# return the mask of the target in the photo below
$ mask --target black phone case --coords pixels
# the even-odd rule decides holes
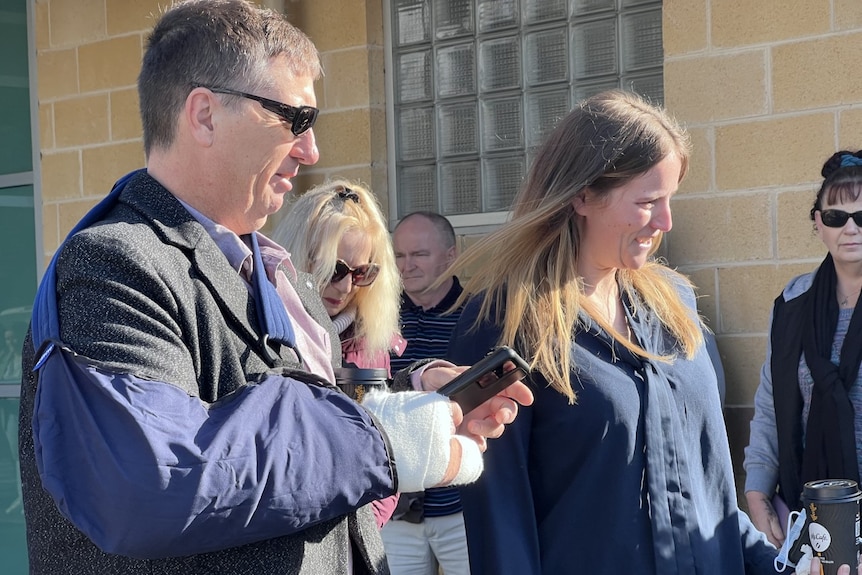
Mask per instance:
[[[448,397],[459,404],[464,414],[469,412],[513,383],[528,376],[529,372],[529,365],[511,347],[503,346],[493,349],[475,364],[438,390],[438,393]],[[511,361],[515,366],[513,370],[505,371],[503,366],[506,361]]]

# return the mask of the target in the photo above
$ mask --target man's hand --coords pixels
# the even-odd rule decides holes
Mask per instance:
[[[764,493],[757,491],[747,491],[745,495],[748,506],[749,514],[753,523],[758,530],[765,534],[768,540],[777,548],[781,547],[785,539],[784,526],[781,525],[775,510],[768,496]]]

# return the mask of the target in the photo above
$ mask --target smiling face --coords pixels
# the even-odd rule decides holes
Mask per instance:
[[[284,203],[284,195],[292,190],[291,178],[296,176],[300,165],[313,165],[319,158],[313,128],[297,136],[293,135],[288,124],[253,100],[241,97],[234,108],[218,106],[212,118],[217,127],[213,144],[216,152],[211,169],[218,174],[219,190],[213,190],[209,197],[207,209],[201,210],[212,219],[240,235],[260,229],[270,215],[278,211]],[[271,60],[269,68],[274,87],[261,90],[256,95],[294,106],[316,106],[312,77],[293,77],[283,55]],[[216,98],[222,101],[230,96],[215,94]]]
[[[649,255],[663,233],[670,231],[672,224],[670,201],[678,186],[682,164],[676,155],[670,154],[651,169],[601,198],[596,196],[587,188],[575,201],[575,211],[581,218],[578,272],[590,283],[619,269],[638,269],[645,264]]]
[[[347,231],[342,237],[338,245],[337,258],[343,261],[352,268],[365,264],[370,263],[371,249],[371,242],[368,236],[360,230],[353,229]],[[354,286],[351,273],[347,275],[339,281],[327,283],[321,292],[323,303],[330,317],[334,317],[348,307],[355,297],[358,290],[365,288]]]
[[[818,210],[814,214],[818,236],[827,248],[837,266],[862,264],[862,228],[855,223],[852,217],[841,227],[828,227],[823,224],[822,211]],[[822,210],[840,210],[851,214],[858,211],[862,211],[862,196],[854,201],[844,201],[840,200],[834,204],[822,204]]]

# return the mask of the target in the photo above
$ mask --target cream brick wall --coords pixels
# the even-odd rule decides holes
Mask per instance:
[[[151,0],[36,0],[34,13],[41,156],[43,239],[45,264],[61,240],[82,215],[106,193],[117,177],[130,170],[144,165],[135,83],[140,66],[144,36],[153,23],[150,14],[158,14],[160,2]]]
[[[814,268],[826,251],[814,234],[808,215],[818,185],[821,163],[838,148],[862,149],[862,95],[854,72],[862,43],[862,1],[848,0],[664,0],[665,90],[667,107],[689,128],[695,148],[692,171],[673,203],[675,226],[668,239],[667,258],[700,287],[700,308],[717,335],[727,377],[726,420],[739,481],[743,448],[747,443],[754,394],[764,356],[771,304],[789,278]]]

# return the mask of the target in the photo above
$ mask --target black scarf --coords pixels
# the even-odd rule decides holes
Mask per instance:
[[[839,309],[836,299],[836,274],[832,256],[827,255],[815,276],[804,313],[802,342],[805,359],[814,382],[802,464],[802,482],[823,479],[850,479],[859,482],[855,440],[854,410],[847,391],[856,382],[862,357],[862,297],[857,301],[840,354],[840,364],[836,367],[831,361],[831,351],[838,320]]]

